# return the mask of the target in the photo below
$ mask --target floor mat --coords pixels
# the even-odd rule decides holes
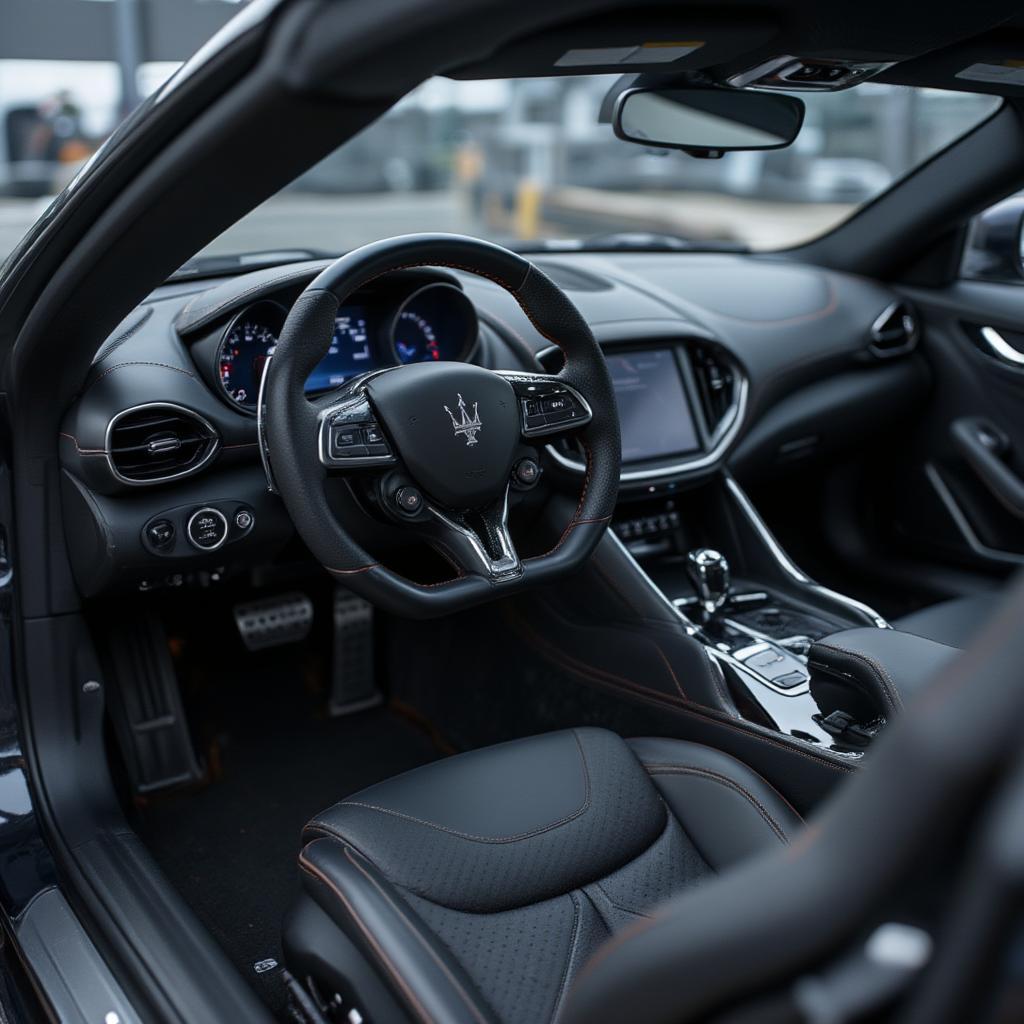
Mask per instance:
[[[201,791],[164,796],[139,809],[137,828],[166,874],[254,988],[279,1016],[283,1015],[285,995],[278,968],[257,973],[255,965],[271,959],[282,962],[280,930],[283,917],[299,889],[297,858],[301,828],[315,813],[355,791],[437,758],[440,753],[423,729],[387,709],[377,709],[334,720],[321,714],[322,700],[283,685],[273,664],[265,664],[256,679],[247,674],[242,694],[237,683],[217,686],[222,698],[233,698],[229,726],[219,732],[214,748],[219,779]]]

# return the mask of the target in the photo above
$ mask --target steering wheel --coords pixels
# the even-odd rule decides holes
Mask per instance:
[[[612,385],[604,358],[586,322],[562,290],[528,260],[500,246],[458,235],[423,234],[397,237],[367,245],[338,259],[307,287],[291,309],[263,378],[258,406],[261,451],[270,477],[308,548],[332,575],[375,605],[406,617],[443,615],[548,582],[576,570],[590,556],[607,527],[615,505],[620,469],[619,427]],[[450,267],[483,276],[510,292],[539,332],[564,351],[565,365],[558,374],[494,371],[458,362],[416,363],[372,371],[349,381],[339,389],[311,400],[304,393],[305,381],[330,348],[337,310],[354,291],[392,271],[424,266]],[[579,502],[556,543],[543,555],[520,559],[508,527],[510,488],[539,469],[522,462],[523,444],[547,443],[570,431],[580,438],[587,462]],[[377,473],[391,518],[419,534],[456,567],[453,580],[421,585],[387,568],[361,548],[333,514],[325,487],[329,475]],[[408,481],[388,491],[389,481]]]

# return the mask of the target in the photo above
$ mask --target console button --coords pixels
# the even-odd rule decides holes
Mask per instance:
[[[173,542],[175,531],[174,525],[169,520],[161,519],[150,524],[146,530],[147,539],[154,548],[163,549],[170,547]]]
[[[776,677],[772,678],[771,682],[776,686],[785,689],[790,689],[807,682],[807,675],[800,671],[795,671]]]
[[[252,526],[254,522],[254,516],[248,509],[239,509],[234,516],[234,521],[237,528],[243,531],[248,531]]]
[[[227,540],[228,528],[228,522],[225,516],[218,509],[207,507],[198,510],[192,514],[187,523],[186,532],[189,541],[196,548],[202,551],[212,551],[217,549]]]
[[[382,432],[378,426],[375,424],[362,429],[362,442],[368,446],[386,444],[385,439]]]
[[[541,413],[538,414],[526,415],[525,420],[526,427],[530,429],[547,426],[548,422],[547,416]]]
[[[366,449],[367,455],[373,457],[385,457],[391,454],[389,447],[386,443],[380,443],[378,444],[367,444]]]

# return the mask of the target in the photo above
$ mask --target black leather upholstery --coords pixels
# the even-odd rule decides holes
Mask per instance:
[[[689,742],[660,739],[623,740],[609,731],[588,728],[543,735],[453,757],[373,787],[330,808],[307,825],[301,863],[306,892],[348,941],[361,950],[411,1020],[538,1022],[554,1019],[585,960],[611,935],[646,918],[653,907],[759,851],[784,847],[801,824],[798,815],[763,779],[729,755]],[[322,922],[306,903],[290,920],[285,938],[288,961],[294,972],[321,978],[321,985],[345,987],[347,979],[325,974]]]
[[[904,616],[892,623],[897,629],[959,648],[966,648],[974,636],[995,613],[999,604],[999,593],[979,594],[942,602]]]
[[[960,652],[959,648],[899,630],[862,627],[833,633],[815,642],[809,651],[809,664],[815,676],[825,676],[841,688],[852,686],[865,695],[879,714],[888,717],[902,710],[904,704],[926,685]]]

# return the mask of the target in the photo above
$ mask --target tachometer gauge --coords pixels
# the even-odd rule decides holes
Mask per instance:
[[[243,311],[230,325],[223,338],[217,355],[217,373],[226,395],[235,404],[250,411],[255,409],[260,383],[265,366],[277,345],[277,332],[283,319],[284,310],[275,303],[261,303]]]
[[[441,351],[433,328],[426,318],[414,310],[406,308],[399,313],[395,323],[394,336],[394,345],[396,356],[401,363],[441,360]]]
[[[452,284],[437,282],[426,285],[413,293],[401,304],[392,321],[391,342],[396,361],[402,364],[433,361],[469,359],[476,345],[478,332],[478,322],[475,307],[463,292]]]

